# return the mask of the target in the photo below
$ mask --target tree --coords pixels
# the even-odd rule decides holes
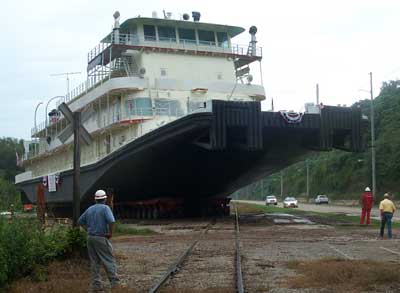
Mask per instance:
[[[338,198],[356,198],[366,186],[371,186],[371,176],[370,127],[365,130],[366,152],[362,153],[351,153],[340,151],[334,151],[326,153],[320,153],[309,158],[310,170],[310,196],[323,193]],[[378,197],[385,192],[391,192],[395,194],[400,191],[398,181],[400,177],[400,80],[383,82],[380,94],[374,99],[376,141],[377,183]],[[285,194],[292,194],[296,196],[303,196],[306,190],[305,179],[304,162],[299,162],[284,169]],[[363,115],[370,117],[371,100],[361,100],[353,105],[360,107]],[[266,178],[267,182],[279,177],[279,172]],[[278,192],[278,185],[275,181],[272,189],[274,193]]]
[[[24,149],[23,144],[23,140],[19,140],[12,138],[0,138],[0,177],[10,181],[14,181],[15,175],[23,171],[23,169],[17,166],[16,161],[16,153],[22,156]]]

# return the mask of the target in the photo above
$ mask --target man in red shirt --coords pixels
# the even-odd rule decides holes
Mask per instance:
[[[360,220],[360,225],[363,225],[366,217],[366,224],[369,225],[370,223],[370,214],[373,204],[373,195],[369,187],[367,187],[366,186],[365,191],[362,195],[361,199],[362,207],[361,219]]]

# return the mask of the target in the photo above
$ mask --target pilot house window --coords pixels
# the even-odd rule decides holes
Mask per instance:
[[[185,29],[181,28],[177,31],[179,32],[179,37],[180,43],[185,43],[196,44],[196,37],[195,30],[191,29]]]
[[[148,41],[156,41],[156,33],[155,26],[151,25],[143,25],[144,35],[145,40]]]
[[[158,30],[159,40],[161,41],[176,42],[176,32],[174,27],[164,26],[158,26]]]
[[[229,47],[228,36],[226,32],[217,32],[218,47],[219,46],[224,48],[228,48]]]
[[[215,46],[215,35],[213,31],[198,30],[199,44],[202,45]]]

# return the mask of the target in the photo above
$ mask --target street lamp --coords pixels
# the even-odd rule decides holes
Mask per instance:
[[[360,91],[364,91],[370,93],[371,105],[371,134],[371,159],[372,179],[372,183],[373,195],[376,196],[376,161],[375,154],[376,156],[375,145],[375,137],[374,116],[374,108],[373,89],[372,76],[372,72],[369,73],[370,77],[370,89],[369,91],[361,89],[358,90]]]
[[[48,132],[47,128],[48,124],[48,115],[47,111],[49,103],[55,99],[60,98],[58,99],[63,98],[65,99],[65,96],[56,96],[52,98],[47,102],[45,110],[45,116],[46,114],[45,121],[46,137],[47,139]]]
[[[35,108],[34,117],[34,134],[38,133],[37,132],[37,126],[36,119],[37,111],[39,107],[39,106],[43,104],[43,102],[39,102],[36,106]],[[35,141],[34,148],[34,155],[36,155],[36,143]]]

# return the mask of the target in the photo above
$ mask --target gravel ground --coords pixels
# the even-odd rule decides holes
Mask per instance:
[[[240,221],[241,229],[240,233],[244,286],[246,292],[335,292],[332,288],[306,289],[295,289],[289,288],[287,280],[298,273],[288,268],[288,262],[297,261],[307,261],[328,258],[355,260],[371,260],[395,263],[400,263],[400,242],[398,238],[399,231],[394,231],[395,240],[376,240],[377,230],[364,227],[337,228],[316,223],[312,224],[275,224],[270,215],[264,216],[243,216]],[[130,236],[118,237],[113,240],[116,253],[119,258],[119,269],[122,278],[134,292],[146,292],[189,245],[200,236],[202,231],[210,224],[210,220],[183,221],[162,223],[140,223],[148,228],[157,227],[160,234],[151,236]],[[161,292],[235,292],[234,261],[234,223],[232,219],[220,220],[204,235],[180,269],[165,285]],[[373,292],[397,292],[384,288],[378,289]]]
[[[275,225],[262,227],[241,223],[242,263],[244,275],[244,283],[247,292],[336,292],[329,288],[321,289],[288,289],[286,280],[295,275],[295,272],[287,268],[288,262],[297,261],[309,261],[327,258],[336,258],[352,260],[372,260],[386,262],[400,262],[399,240],[376,240],[376,230],[360,229],[336,229],[328,226],[318,225]],[[382,287],[382,291],[377,290],[373,292],[391,292]]]
[[[192,252],[185,261],[179,271],[164,285],[165,289],[160,292],[182,292],[191,288],[203,292],[207,291],[212,292],[235,292],[234,265],[234,255],[235,251],[233,223],[232,221],[217,223],[202,238],[194,248]]]

